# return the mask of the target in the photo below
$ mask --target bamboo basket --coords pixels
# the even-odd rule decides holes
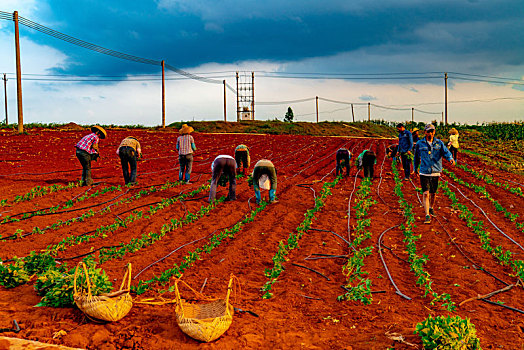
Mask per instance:
[[[91,283],[88,275],[87,268],[84,262],[80,262],[76,267],[74,279],[74,300],[79,309],[90,318],[96,321],[100,320],[109,322],[118,321],[128,314],[132,306],[132,298],[129,293],[131,280],[131,264],[127,264],[127,270],[124,276],[119,290],[115,292],[102,294],[98,296],[93,296],[91,292]],[[87,294],[77,287],[77,279],[81,265],[86,276]],[[123,288],[127,283],[127,288]]]
[[[234,276],[232,275],[229,281],[227,292],[225,299],[219,299],[203,304],[192,304],[187,302],[180,297],[178,286],[179,279],[175,282],[176,304],[175,311],[178,325],[184,333],[197,340],[204,342],[210,342],[218,338],[227,331],[231,324],[234,312],[234,307],[229,303],[229,299],[232,288],[232,284]],[[200,294],[188,286],[196,295]]]

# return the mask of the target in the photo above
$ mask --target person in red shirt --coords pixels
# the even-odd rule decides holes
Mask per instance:
[[[101,127],[97,125],[91,127],[91,131],[92,133],[85,136],[76,144],[76,155],[80,162],[82,166],[82,173],[81,186],[90,186],[93,184],[93,180],[91,177],[91,161],[94,160],[96,161],[99,157],[99,151],[98,144],[100,139],[105,139],[107,135],[106,131]]]

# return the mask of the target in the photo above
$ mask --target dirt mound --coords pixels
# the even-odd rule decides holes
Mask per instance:
[[[64,125],[59,129],[64,130],[80,131],[85,129],[85,128],[73,122],[71,122],[69,123]]]

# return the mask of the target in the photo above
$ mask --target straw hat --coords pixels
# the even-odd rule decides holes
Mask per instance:
[[[186,125],[188,124],[183,124],[181,129],[179,131],[180,134],[188,134],[194,131],[194,129],[190,126]]]
[[[412,132],[416,132],[420,130],[419,129],[415,127],[412,131]]]
[[[101,139],[105,139],[107,135],[106,131],[100,126],[98,125],[96,125],[91,127],[91,131],[94,133],[98,131],[99,132],[101,133],[100,136]]]
[[[458,132],[457,129],[453,128],[449,130],[449,134],[455,135],[459,133]]]

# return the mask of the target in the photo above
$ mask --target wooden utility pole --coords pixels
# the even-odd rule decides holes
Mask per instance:
[[[239,74],[237,70],[236,75],[236,81],[237,101],[236,106],[237,122],[241,121],[240,120],[239,102]]]
[[[368,121],[370,121],[370,102],[368,102]]]
[[[353,122],[355,122],[355,118],[353,104],[351,104],[352,118]]]
[[[16,10],[13,15],[13,18],[15,26],[15,40],[16,62],[17,86],[17,94],[18,116],[18,133],[23,133],[23,116],[22,93],[21,73],[20,54],[19,29],[18,17],[18,13]]]
[[[448,104],[447,87],[447,81],[448,77],[446,72],[445,75],[445,125],[449,124],[448,123]]]
[[[227,122],[226,109],[226,80],[223,80],[223,95],[224,99],[223,103],[224,113],[224,121]]]
[[[318,105],[318,96],[316,96],[316,121],[318,124],[319,120]]]
[[[5,105],[5,124],[8,125],[8,113],[7,96],[7,80],[5,72],[3,75],[4,87]]]
[[[165,128],[165,64],[164,60],[161,61],[162,73],[162,128]]]
[[[251,105],[252,115],[252,120],[255,120],[255,99],[254,95],[255,87],[255,83],[254,72],[252,72],[252,101]]]
[[[414,108],[412,108],[412,117],[411,120],[412,118],[412,123],[414,123]]]

